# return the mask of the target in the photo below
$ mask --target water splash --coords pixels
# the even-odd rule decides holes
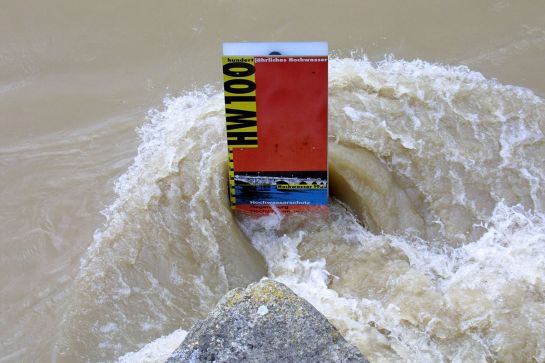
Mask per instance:
[[[373,361],[544,361],[545,273],[544,201],[545,103],[527,89],[501,85],[463,67],[450,67],[418,61],[406,62],[389,58],[377,64],[363,59],[333,59],[330,64],[330,155],[333,199],[329,219],[272,216],[236,223],[228,207],[226,184],[223,95],[210,88],[166,99],[164,111],[151,111],[148,122],[138,131],[142,141],[134,163],[116,185],[117,200],[105,212],[107,223],[97,232],[82,265],[59,345],[60,359],[80,358],[110,360],[180,327],[187,330],[195,320],[204,317],[226,290],[260,278],[266,273],[265,264],[250,243],[265,257],[269,276],[287,284],[321,311]]]

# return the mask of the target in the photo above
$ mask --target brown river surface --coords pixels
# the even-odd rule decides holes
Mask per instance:
[[[130,351],[121,361],[158,362],[179,342],[195,320],[203,318],[226,291],[266,276],[281,281],[312,303],[373,362],[545,362],[545,1],[474,0],[250,1],[136,1],[0,0],[0,362],[45,362],[114,361]],[[330,122],[331,214],[326,222],[303,217],[235,221],[227,208],[221,89],[221,46],[223,41],[291,41],[329,41],[330,56]]]

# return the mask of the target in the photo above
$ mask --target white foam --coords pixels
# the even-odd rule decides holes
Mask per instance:
[[[187,335],[188,332],[182,329],[179,329],[167,335],[159,338],[147,344],[137,351],[128,353],[118,359],[118,363],[164,363],[166,360],[183,341]]]
[[[333,202],[329,221],[288,219],[278,214],[242,223],[243,229],[267,261],[270,277],[285,283],[323,313],[374,362],[409,361],[543,361],[545,356],[544,305],[545,257],[544,214],[545,198],[545,137],[545,104],[530,91],[493,82],[465,67],[450,67],[418,61],[408,62],[389,58],[376,64],[363,59],[333,59],[330,63],[330,139],[350,149],[370,152],[374,161],[366,165],[362,157],[344,168],[346,178],[357,177],[360,168],[373,167],[391,179],[392,189],[384,191],[384,180],[365,173],[365,180],[351,180],[362,190],[373,187],[385,197],[362,206],[362,211],[392,211],[380,214],[394,226],[405,212],[395,208],[398,196],[422,222],[423,227],[373,234],[361,225],[362,215],[356,215],[340,202]],[[222,92],[210,88],[166,99],[164,111],[151,111],[149,121],[139,131],[142,142],[132,167],[116,182],[117,198],[105,212],[107,224],[95,234],[94,241],[82,263],[77,295],[64,323],[68,349],[84,339],[104,348],[94,352],[96,360],[126,351],[146,342],[134,332],[157,336],[172,329],[172,319],[183,319],[184,329],[212,308],[223,293],[252,273],[242,269],[258,260],[243,248],[248,244],[229,217],[223,181],[225,170],[218,166],[226,159]],[[158,340],[151,346],[158,350],[168,341]],[[345,203],[357,197],[346,190]],[[132,310],[125,302],[129,298],[136,302]]]
[[[313,226],[307,231],[293,230],[286,234],[287,228],[275,216],[244,221],[244,226],[258,248],[264,253],[269,265],[270,277],[285,284],[311,303],[338,327],[348,340],[355,344],[373,361],[442,361],[451,358],[455,361],[475,361],[499,354],[519,361],[527,352],[511,351],[504,344],[524,340],[536,356],[543,356],[545,349],[543,327],[536,328],[535,324],[543,318],[541,308],[543,303],[541,295],[512,296],[512,290],[518,293],[542,288],[545,280],[545,215],[527,212],[521,206],[509,207],[499,203],[486,227],[487,232],[477,241],[457,248],[450,247],[436,248],[424,240],[393,236],[375,236],[357,228],[353,218],[339,207],[333,206],[336,227],[348,231],[340,240],[325,242],[317,240]],[[314,242],[316,251],[336,248],[355,240],[364,246],[363,251],[353,248],[353,255],[370,253],[377,247],[384,249],[398,248],[409,261],[403,272],[394,277],[393,270],[385,275],[383,283],[388,293],[380,298],[357,291],[339,293],[330,286],[356,283],[359,275],[350,273],[350,266],[357,271],[363,271],[352,259],[334,262],[348,265],[345,276],[331,276],[325,259],[309,260],[301,256],[300,244],[306,238]],[[386,255],[381,264],[391,263],[396,257]],[[374,274],[372,265],[367,273]],[[522,335],[516,339],[511,334]]]

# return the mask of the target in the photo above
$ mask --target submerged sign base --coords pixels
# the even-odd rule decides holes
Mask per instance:
[[[229,187],[231,208],[254,214],[268,214],[276,210],[285,213],[326,209],[328,198],[327,145],[327,43],[225,43],[223,62],[227,139],[229,155]]]

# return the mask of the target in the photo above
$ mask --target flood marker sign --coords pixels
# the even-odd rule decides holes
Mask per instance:
[[[273,212],[273,207],[284,213],[315,210],[324,210],[327,206],[328,192],[327,136],[328,62],[328,48],[325,42],[304,43],[223,43],[223,69],[229,173],[229,191],[231,207],[237,210],[254,214],[267,214]]]

